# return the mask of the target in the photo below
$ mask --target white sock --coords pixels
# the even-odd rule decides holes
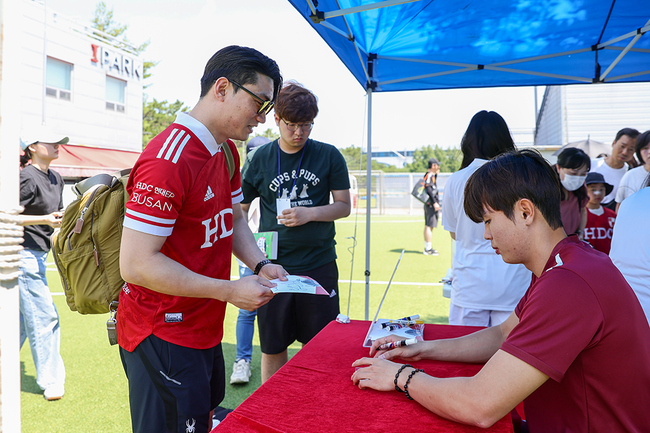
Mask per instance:
[[[432,249],[432,243],[430,242],[425,242],[425,250],[429,250]]]

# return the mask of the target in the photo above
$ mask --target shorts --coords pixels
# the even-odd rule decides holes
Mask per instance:
[[[176,432],[183,433],[190,431],[197,433],[207,433],[210,420],[210,413],[223,399],[225,392],[225,370],[221,344],[209,349],[195,349],[179,346],[165,341],[151,334],[138,345],[132,353],[120,347],[120,354],[128,382],[132,429],[133,433],[158,432]]]
[[[434,208],[433,206],[426,205],[424,206],[425,226],[433,228],[437,227],[438,223],[438,213]]]
[[[304,344],[308,342],[330,322],[335,319],[339,313],[338,276],[338,270],[335,260],[331,262],[313,270],[296,272],[296,275],[309,276],[318,282],[329,294],[334,290],[336,294],[331,297],[323,295],[297,294],[280,293],[275,295],[271,301],[258,309],[258,325],[261,350],[264,354],[273,355],[282,353],[296,340]]]
[[[449,320],[449,325],[472,326],[480,326],[489,327],[496,326],[504,322],[510,317],[512,311],[490,310],[483,310],[464,308],[451,303],[450,305]]]

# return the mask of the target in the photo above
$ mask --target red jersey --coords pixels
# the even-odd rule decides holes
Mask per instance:
[[[613,229],[616,218],[616,213],[611,209],[601,206],[603,213],[600,215],[593,213],[591,209],[587,208],[587,223],[584,232],[584,240],[590,243],[595,249],[609,255],[613,230]]]
[[[228,281],[230,276],[233,226],[233,204],[242,201],[239,170],[230,179],[224,154],[212,135],[202,123],[182,112],[173,124],[153,139],[147,146],[133,168],[127,186],[130,199],[126,205],[124,227],[152,235],[167,237],[160,252],[197,274]],[[151,334],[176,345],[198,349],[214,347],[221,342],[226,303],[218,300],[172,296],[129,283],[124,286],[119,298],[118,329],[118,343],[126,350],[133,351],[139,343]],[[234,144],[228,141],[235,160],[235,167],[239,166],[238,153]]]
[[[574,235],[556,244],[540,278],[534,276],[531,285],[516,308],[515,313],[521,322],[513,329],[501,348],[547,375],[549,379],[530,395],[524,402],[526,417],[531,432],[634,432],[647,431],[650,420],[647,404],[650,400],[650,328],[636,296],[622,275],[607,256],[590,247]]]

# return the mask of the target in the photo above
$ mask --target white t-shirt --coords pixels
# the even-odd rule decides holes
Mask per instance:
[[[650,187],[645,187],[627,198],[620,206],[614,227],[610,253],[610,257],[621,272],[636,294],[650,322],[650,232],[647,228],[648,218],[650,214]]]
[[[628,197],[638,191],[642,188],[647,177],[650,173],[645,168],[645,166],[641,166],[629,170],[622,178],[616,194],[616,202],[620,203]]]
[[[602,204],[607,204],[615,200],[617,191],[622,178],[628,170],[629,166],[625,162],[623,167],[619,169],[613,169],[605,162],[605,158],[591,159],[591,168],[590,172],[596,172],[602,174],[606,182],[613,186],[613,191],[602,200]]]
[[[444,230],[455,233],[456,241],[456,251],[453,258],[453,273],[451,301],[454,305],[465,308],[487,310],[513,311],[530,284],[532,274],[522,265],[507,264],[496,254],[489,241],[484,239],[484,223],[477,224],[471,221],[464,211],[464,189],[468,179],[478,168],[488,161],[476,158],[469,166],[451,175],[446,182],[442,209]]]

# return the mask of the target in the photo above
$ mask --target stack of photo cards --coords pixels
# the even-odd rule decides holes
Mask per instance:
[[[419,341],[423,341],[424,324],[417,324],[408,326],[394,327],[388,327],[383,324],[391,322],[391,320],[385,319],[378,319],[377,321],[372,323],[364,342],[363,347],[371,347],[373,342],[377,339],[389,336],[390,335],[395,335],[407,339],[411,339],[415,338]],[[400,321],[398,320],[392,320],[393,323]]]
[[[373,320],[370,325],[368,332],[365,337],[362,346],[365,347],[371,347],[374,340],[380,338],[393,334],[403,336],[407,338],[418,338],[422,340],[424,325],[403,326],[398,329],[395,329],[391,327],[385,328],[381,325],[390,321],[387,319],[377,319],[382,306],[393,279],[404,253],[403,249],[395,267]],[[421,329],[417,330],[419,326]],[[389,332],[388,329],[392,329]]]
[[[277,285],[270,290],[274,293],[296,293],[320,295],[326,295],[330,297],[336,296],[336,292],[334,289],[330,294],[315,280],[307,276],[287,275],[287,279],[285,282],[278,279],[270,280]]]

